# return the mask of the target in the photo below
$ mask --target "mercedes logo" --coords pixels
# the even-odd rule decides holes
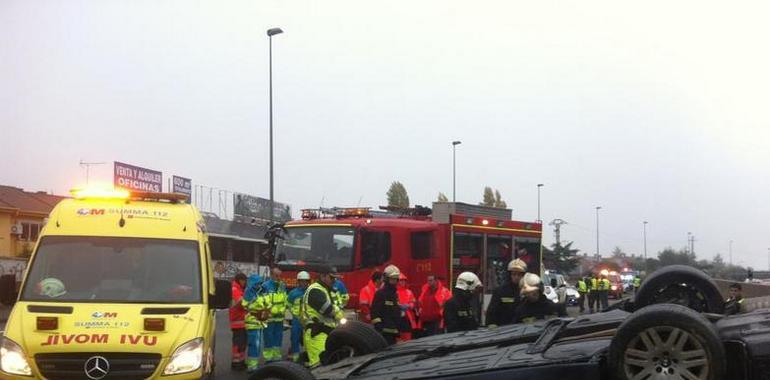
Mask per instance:
[[[105,377],[108,373],[110,368],[107,359],[101,356],[93,356],[86,361],[84,366],[84,370],[86,375],[89,379],[95,380],[99,380]]]

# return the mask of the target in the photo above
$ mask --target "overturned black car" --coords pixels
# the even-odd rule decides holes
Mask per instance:
[[[310,371],[294,363],[280,362],[266,365],[252,376],[252,380],[267,379],[299,380],[312,379],[582,379],[632,379],[749,380],[770,379],[770,307],[766,298],[746,300],[746,313],[730,316],[722,315],[722,298],[714,281],[698,270],[682,266],[671,266],[655,272],[642,286],[634,299],[623,301],[607,312],[572,318],[559,318],[526,325],[522,324],[467,332],[440,335],[411,341],[389,347],[371,327],[362,323],[350,322],[333,331],[328,340],[322,366]]]

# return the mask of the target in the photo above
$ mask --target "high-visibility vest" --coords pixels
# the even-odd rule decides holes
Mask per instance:
[[[349,301],[350,297],[347,289],[342,281],[336,278],[333,285],[331,294],[333,299],[337,304],[340,308],[344,309],[347,305]]]
[[[598,286],[599,280],[596,278],[591,278],[591,286],[590,290],[592,291],[596,291],[600,288]]]
[[[279,281],[271,280],[265,285],[268,289],[269,305],[271,312],[270,322],[279,322],[285,320],[285,312],[288,306],[288,297],[284,283]]]
[[[301,311],[300,312],[302,299],[306,290],[305,288],[295,287],[288,295],[287,301],[289,305],[289,309],[293,317],[299,320]]]
[[[256,315],[262,311],[269,308],[269,301],[267,295],[263,293],[256,296],[252,301],[242,300],[242,305],[247,312],[244,320],[246,329],[248,330],[261,329],[266,327],[265,321],[258,319]]]
[[[300,309],[301,319],[305,326],[312,323],[320,323],[332,329],[337,327],[339,320],[341,320],[343,316],[342,310],[335,304],[329,291],[322,285],[318,281],[309,286],[302,298],[302,301]],[[314,288],[322,291],[325,296],[326,300],[333,309],[332,316],[328,317],[324,315],[319,311],[315,309],[308,304],[309,295]]]
[[[633,286],[636,288],[640,287],[641,283],[641,278],[637,276],[633,278]]]
[[[605,291],[610,289],[610,284],[609,280],[605,279],[601,279],[599,282],[599,290]]]
[[[578,280],[577,284],[578,286],[578,292],[581,293],[586,293],[588,292],[588,288],[584,280],[580,279],[582,280]]]

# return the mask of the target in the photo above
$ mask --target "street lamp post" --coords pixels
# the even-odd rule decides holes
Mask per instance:
[[[540,195],[540,191],[544,184],[540,183],[542,184],[537,184],[537,192],[538,198],[537,211],[538,209],[537,218],[537,222],[542,223],[541,214],[541,210]]]
[[[270,212],[269,220],[273,222],[274,216],[274,179],[273,148],[273,97],[272,74],[272,36],[283,33],[282,29],[278,28],[272,28],[267,30],[267,35],[269,38],[269,167],[269,185],[270,205],[269,214]]]
[[[646,227],[648,223],[647,221],[643,221],[643,232],[644,250],[643,248],[644,255],[645,271],[647,271],[647,240]]]
[[[601,206],[597,206],[595,207],[596,211],[596,254],[600,256],[599,241],[599,210],[603,208]]]
[[[452,142],[453,152],[453,197],[452,201],[456,203],[456,146],[461,144],[461,141],[454,141]]]

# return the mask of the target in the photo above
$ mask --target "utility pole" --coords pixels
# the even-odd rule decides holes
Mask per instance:
[[[272,28],[266,31],[269,39],[269,141],[269,163],[270,167],[269,172],[269,183],[270,209],[269,211],[270,215],[269,220],[272,222],[274,218],[274,196],[273,153],[273,92],[272,69],[272,36],[283,33],[283,31],[279,28]]]
[[[88,185],[89,184],[90,168],[92,165],[102,165],[106,163],[104,162],[85,162],[81,159],[79,163],[80,166],[86,168],[86,185]]]
[[[647,221],[643,221],[643,231],[644,251],[643,249],[644,255],[645,271],[647,271],[648,270],[647,265],[647,237],[646,228],[648,223]]]
[[[538,211],[537,216],[537,221],[538,223],[542,223],[540,209],[541,211],[540,195],[540,191],[544,184],[540,183],[541,184],[537,184],[537,196],[538,194],[537,201],[538,199],[537,208]]]
[[[569,224],[567,222],[561,219],[553,219],[549,224],[549,225],[554,226],[554,234],[557,246],[561,246],[560,241],[560,227],[565,224]]]
[[[599,240],[599,210],[603,207],[599,206],[595,206],[596,212],[596,255],[600,257]]]
[[[452,142],[453,154],[453,193],[452,203],[456,202],[456,147],[461,144],[461,141],[457,140]]]

